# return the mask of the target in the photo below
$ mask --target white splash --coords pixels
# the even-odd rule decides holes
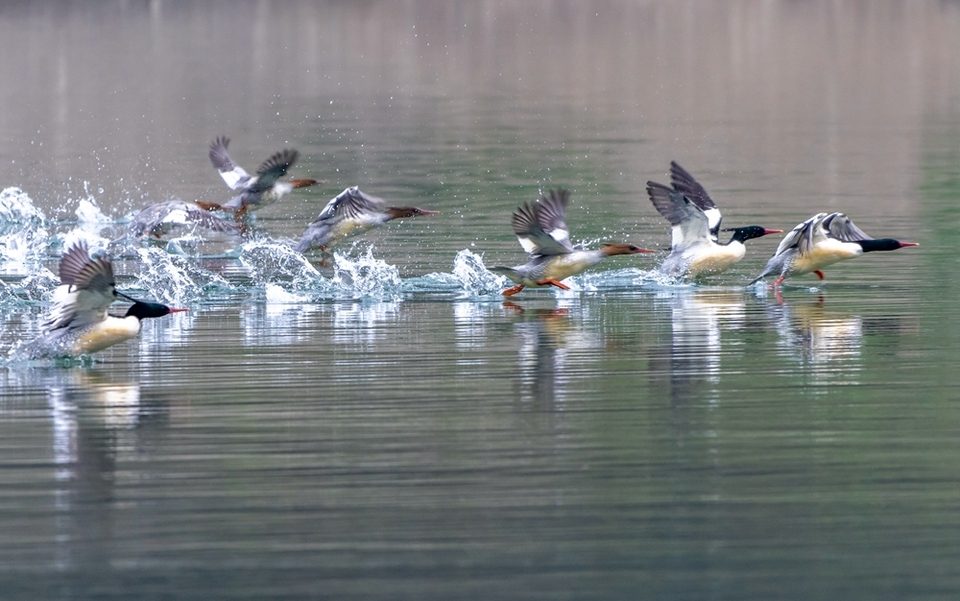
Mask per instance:
[[[151,292],[152,298],[164,303],[182,304],[202,299],[206,290],[211,288],[228,289],[233,287],[221,275],[202,269],[186,258],[170,254],[158,248],[138,248],[137,252],[143,264],[138,278],[133,287]]]
[[[45,217],[42,211],[35,206],[31,198],[19,188],[10,187],[0,191],[0,261],[9,264],[3,266],[3,271],[10,273],[28,273],[42,260],[48,234],[43,227]]]
[[[513,284],[506,277],[495,274],[487,270],[481,255],[478,255],[467,249],[458,252],[454,259],[453,276],[459,281],[466,296],[473,297],[485,296],[495,293],[499,293],[500,289]]]
[[[402,280],[396,267],[374,257],[371,249],[367,249],[366,254],[352,258],[346,255],[335,254],[335,261],[334,274],[332,280],[343,292],[348,293],[353,299],[367,298],[399,300],[402,296]]]

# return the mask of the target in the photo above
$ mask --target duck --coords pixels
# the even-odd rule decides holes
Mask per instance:
[[[62,256],[59,266],[60,283],[53,296],[54,305],[49,318],[43,325],[43,334],[29,344],[24,354],[31,359],[47,357],[74,357],[95,353],[135,337],[140,333],[142,319],[161,317],[172,313],[188,311],[188,308],[173,308],[163,304],[136,300],[117,290],[111,261],[103,257],[92,259],[85,243],[81,242],[71,246]],[[107,309],[120,298],[133,303],[122,317],[109,315]]]
[[[308,227],[296,247],[296,252],[303,253],[317,247],[325,256],[329,256],[331,250],[345,239],[358,235],[396,219],[434,215],[440,212],[409,206],[393,207],[387,205],[386,200],[363,193],[357,186],[347,188],[328,203],[313,222]],[[327,264],[325,257],[320,265]]]
[[[757,225],[720,229],[722,218],[721,212],[702,185],[676,162],[671,161],[671,187],[651,181],[647,181],[647,193],[652,203],[661,215],[669,221],[672,227],[671,252],[659,267],[660,271],[672,277],[697,277],[721,273],[743,259],[746,249],[744,242],[767,235],[783,233],[781,229],[770,229]],[[725,243],[718,240],[720,231],[732,232],[731,238]]]
[[[570,289],[562,280],[580,273],[604,260],[609,256],[656,252],[625,243],[605,244],[599,250],[574,250],[569,238],[569,231],[565,216],[570,194],[568,190],[559,189],[540,196],[535,203],[525,203],[512,213],[512,228],[524,250],[532,257],[526,264],[513,267],[495,266],[487,269],[493,273],[505,276],[516,284],[502,292],[502,296],[513,296],[527,287],[542,287],[551,286],[566,290]]]
[[[220,218],[215,214],[196,203],[177,200],[171,200],[150,205],[139,212],[132,218],[127,231],[129,236],[135,237],[139,240],[148,237],[159,239],[176,231],[183,230],[191,231],[199,227],[215,232],[230,234],[241,234],[241,229],[239,225]]]
[[[295,179],[285,182],[278,181],[298,159],[298,151],[294,149],[285,149],[274,154],[262,163],[254,176],[249,175],[244,169],[235,164],[229,155],[228,150],[230,139],[224,136],[218,136],[209,146],[209,158],[229,188],[241,192],[222,206],[215,203],[199,203],[203,209],[218,209],[234,212],[235,218],[239,220],[248,212],[258,210],[275,202],[293,190],[325,183],[325,181],[307,178]]]
[[[822,280],[825,276],[822,269],[838,262],[855,258],[869,252],[897,250],[901,248],[919,246],[917,242],[903,242],[893,238],[873,239],[854,224],[848,216],[841,212],[825,213],[821,212],[799,224],[782,239],[774,255],[770,258],[761,274],[750,282],[751,285],[773,274],[779,275],[773,286],[778,287],[786,278],[812,273]]]

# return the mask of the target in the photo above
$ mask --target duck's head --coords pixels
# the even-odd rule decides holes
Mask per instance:
[[[327,180],[319,180],[307,178],[302,178],[300,179],[293,179],[289,182],[293,189],[296,189],[308,187],[316,185],[325,184]]]
[[[604,244],[601,250],[601,252],[608,256],[644,253],[652,253],[657,251],[638,247],[634,245],[625,243],[617,243],[613,244]]]
[[[761,237],[766,235],[783,233],[782,229],[768,229],[761,226],[754,225],[735,228],[725,228],[721,231],[731,231],[733,234],[730,241],[738,241],[743,243],[748,240]]]
[[[124,317],[134,316],[140,320],[147,318],[157,318],[171,313],[188,311],[190,309],[184,308],[173,308],[163,304],[139,301],[135,300],[124,294],[118,292],[118,296],[134,302],[128,310]]]
[[[862,247],[863,252],[884,251],[891,251],[906,247],[919,246],[919,243],[911,242],[904,242],[894,239],[872,239],[870,240],[862,240],[855,242]]]
[[[388,207],[385,212],[385,213],[389,215],[391,220],[413,217],[433,215],[437,214],[440,212],[421,209],[416,207]]]

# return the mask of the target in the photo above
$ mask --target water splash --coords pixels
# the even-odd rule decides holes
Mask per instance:
[[[512,284],[506,277],[495,274],[487,270],[481,255],[478,255],[467,249],[458,252],[454,260],[453,275],[459,282],[467,297],[481,297],[499,293],[501,289]]]
[[[334,273],[332,280],[340,289],[341,293],[346,293],[354,299],[367,298],[372,298],[380,300],[401,300],[402,294],[403,282],[396,267],[374,257],[372,253],[372,249],[368,248],[366,254],[353,258],[339,253],[335,253],[335,262]]]
[[[198,301],[216,292],[232,291],[233,287],[225,278],[216,273],[203,269],[187,258],[170,254],[158,248],[138,248],[137,252],[143,264],[134,288],[149,291],[152,297],[164,303],[182,304]]]
[[[306,295],[301,295],[289,292],[277,284],[268,283],[265,287],[265,299],[268,305],[280,305],[301,304],[310,300],[310,297]]]
[[[42,261],[48,235],[43,226],[46,218],[41,210],[37,208],[30,197],[18,187],[10,187],[0,191],[0,261],[7,263],[4,267],[5,273],[29,273]]]
[[[268,239],[257,239],[245,243],[241,246],[240,263],[247,269],[253,284],[259,287],[264,287],[270,284],[278,285],[289,291],[326,293],[332,289],[331,285],[303,255],[293,250],[290,246]]]
[[[96,199],[92,196],[88,196],[87,198],[79,200],[77,208],[75,211],[80,227],[86,230],[97,234],[103,227],[114,224],[114,219],[103,213],[96,203]]]

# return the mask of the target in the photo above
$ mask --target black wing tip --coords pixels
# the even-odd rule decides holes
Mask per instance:
[[[668,186],[657,182],[651,181],[647,181],[646,186],[647,191],[651,196],[656,191],[662,191],[668,193],[675,191]]]
[[[218,135],[210,145],[212,148],[216,147],[220,147],[227,148],[230,142],[230,138],[225,135]]]
[[[262,174],[267,171],[274,169],[280,169],[285,173],[297,160],[299,156],[299,152],[295,149],[283,149],[270,156],[258,169],[258,173]]]
[[[524,235],[528,234],[531,227],[536,222],[535,207],[530,203],[524,202],[515,209],[512,214],[511,223],[513,231],[516,235]]]
[[[554,189],[548,189],[546,193],[541,193],[538,202],[547,203],[558,203],[565,207],[568,204],[571,192],[567,189],[561,187]]]

